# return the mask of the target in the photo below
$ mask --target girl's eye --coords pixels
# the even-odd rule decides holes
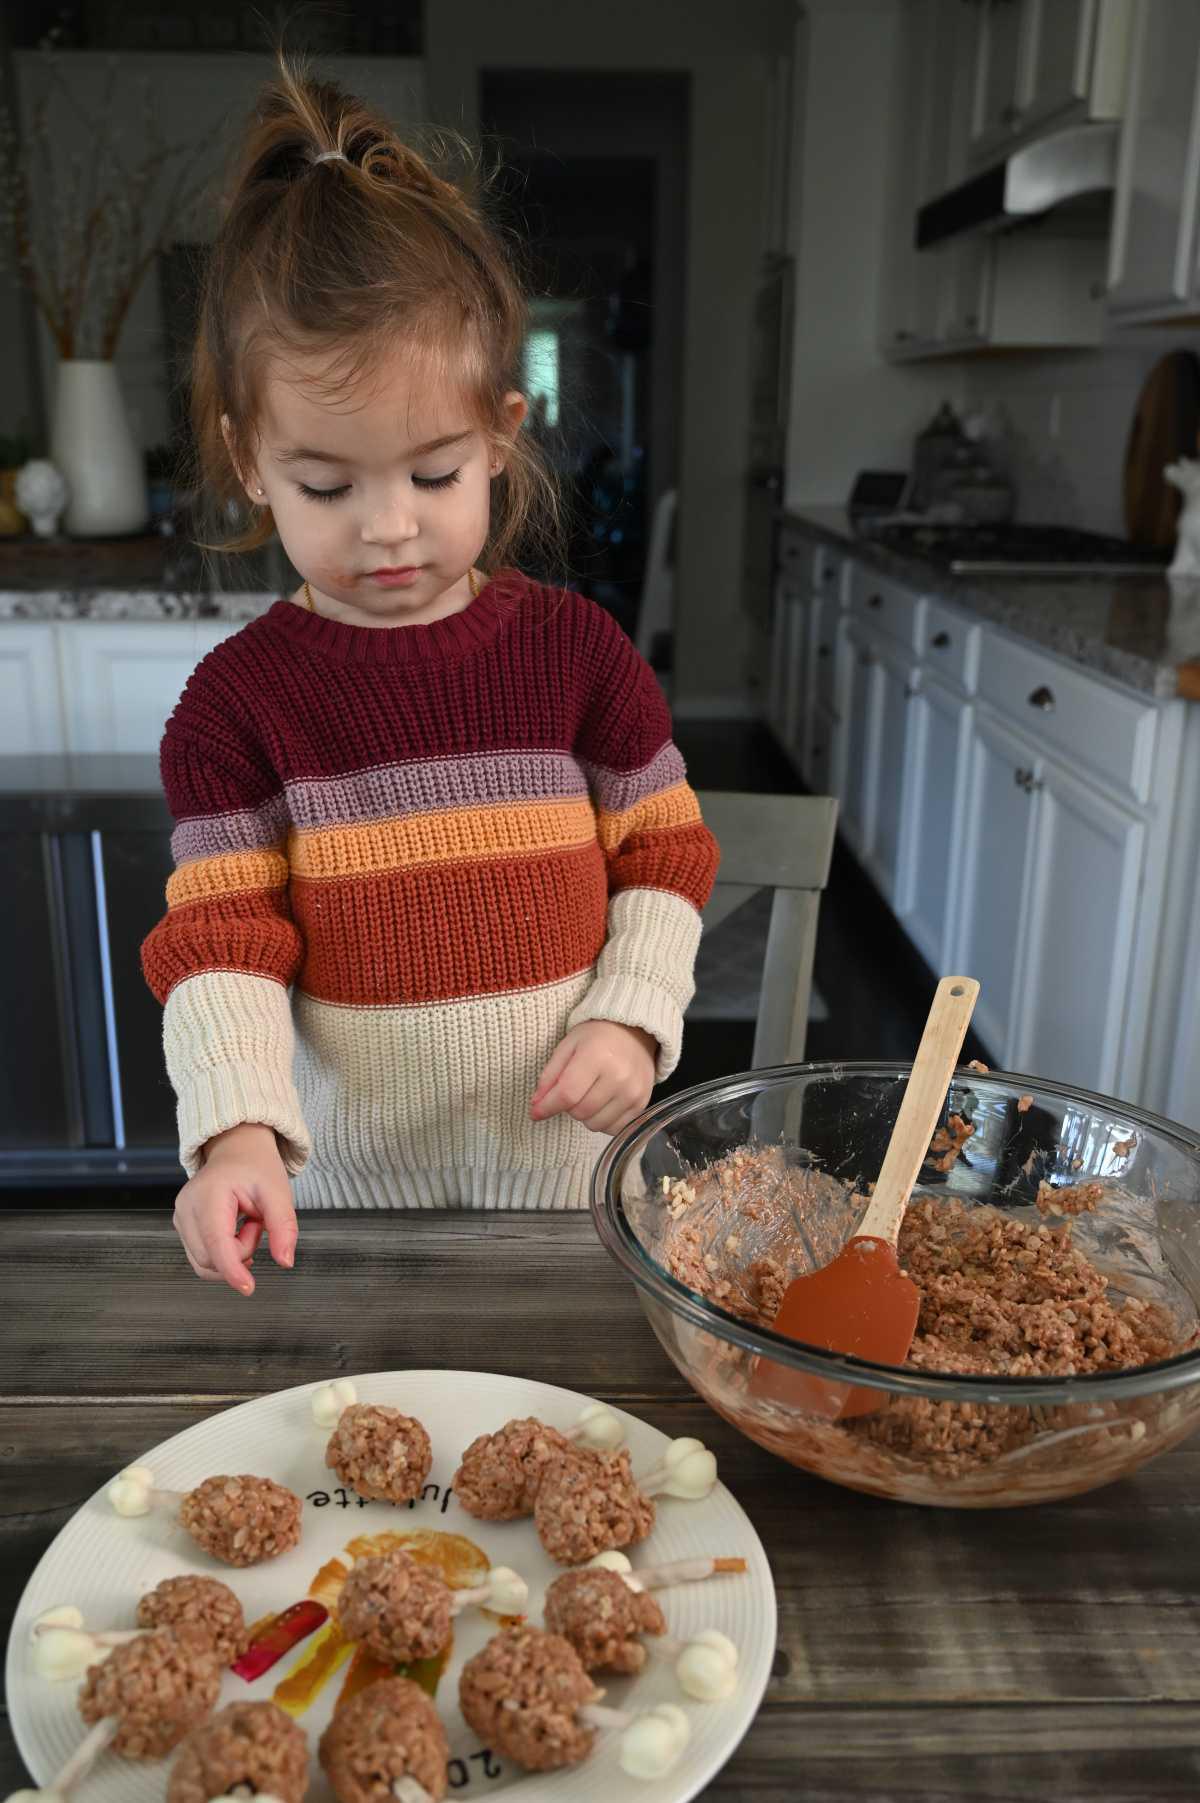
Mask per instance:
[[[344,496],[349,490],[349,484],[327,490],[315,489],[302,483],[298,485],[300,493],[311,500],[322,502],[332,502]]]
[[[445,475],[437,477],[425,477],[413,476],[414,485],[426,490],[438,490],[447,488],[460,480],[461,474],[461,468],[456,468]]]

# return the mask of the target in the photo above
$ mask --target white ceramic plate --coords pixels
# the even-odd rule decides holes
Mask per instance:
[[[276,1479],[306,1498],[301,1544],[280,1558],[240,1572],[217,1564],[162,1512],[131,1520],[115,1516],[102,1489],[79,1510],[48,1549],[25,1590],[12,1629],[7,1662],[7,1698],[19,1750],[38,1783],[48,1783],[85,1732],[74,1704],[77,1685],[39,1679],[31,1670],[27,1637],[32,1619],[55,1604],[74,1603],[92,1629],[134,1626],[136,1601],[165,1577],[191,1572],[220,1576],[238,1595],[250,1624],[304,1597],[319,1569],[333,1558],[352,1563],[348,1543],[361,1536],[422,1530],[465,1536],[481,1549],[481,1563],[514,1566],[530,1583],[529,1619],[538,1624],[545,1587],[562,1571],[542,1550],[532,1522],[488,1523],[470,1517],[447,1491],[465,1446],[513,1417],[533,1415],[566,1430],[590,1399],[565,1389],[488,1374],[410,1370],[354,1377],[360,1400],[392,1405],[421,1420],[432,1438],[433,1464],[423,1500],[407,1507],[361,1502],[339,1489],[323,1458],[328,1434],[311,1421],[312,1384],[266,1396],[215,1415],[140,1456],[163,1488],[187,1490],[213,1474],[247,1472]],[[640,1785],[620,1772],[616,1735],[604,1734],[583,1766],[533,1777],[484,1752],[457,1709],[457,1672],[496,1628],[474,1609],[456,1621],[454,1651],[435,1695],[454,1757],[449,1796],[482,1801],[518,1783],[531,1795],[571,1803],[597,1803],[634,1792],[648,1803],[682,1803],[698,1794],[743,1738],[756,1712],[770,1673],[776,1638],[775,1596],[769,1566],[755,1529],[721,1483],[703,1502],[660,1499],[654,1534],[630,1553],[635,1567],[697,1556],[741,1556],[748,1572],[657,1592],[671,1635],[683,1640],[704,1627],[718,1628],[740,1648],[738,1689],[726,1703],[702,1704],[680,1696],[668,1661],[653,1660],[635,1680],[601,1677],[607,1704],[640,1708],[671,1699],[685,1707],[693,1730],[686,1751],[667,1778]],[[132,1763],[106,1752],[78,1792],[79,1803],[163,1803],[168,1765]],[[312,1755],[311,1803],[332,1803],[332,1793],[316,1763],[316,1740],[330,1718],[346,1672],[344,1664],[298,1719],[308,1733]],[[272,1697],[277,1685],[312,1655],[315,1635],[251,1685],[227,1672],[220,1700]],[[668,1439],[654,1428],[620,1411],[636,1476],[656,1464]]]

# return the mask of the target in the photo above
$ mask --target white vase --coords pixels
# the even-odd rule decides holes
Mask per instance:
[[[65,514],[65,527],[72,536],[101,537],[135,532],[147,525],[149,510],[143,458],[133,436],[113,362],[106,360],[75,359],[60,361],[52,433],[52,459],[66,479],[70,493]]]

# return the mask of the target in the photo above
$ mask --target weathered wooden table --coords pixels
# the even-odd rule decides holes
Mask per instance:
[[[724,1478],[762,1535],[777,1582],[780,1623],[776,1669],[754,1728],[706,1795],[717,1803],[919,1799],[924,1803],[1045,1798],[1132,1803],[1200,1794],[1200,1444],[1180,1449],[1129,1481],[1067,1504],[1026,1511],[942,1512],[882,1504],[805,1476],[745,1442],[693,1397],[655,1342],[634,1296],[580,1215],[305,1215],[296,1268],[287,1275],[260,1261],[258,1292],[250,1302],[192,1277],[163,1214],[40,1213],[0,1215],[0,1578],[5,1626],[35,1561],[71,1513],[106,1476],[161,1439],[230,1403],[333,1373],[418,1366],[487,1370],[562,1384],[623,1405],[671,1434],[699,1433],[717,1450]],[[0,1795],[25,1781],[6,1718],[0,1725]]]

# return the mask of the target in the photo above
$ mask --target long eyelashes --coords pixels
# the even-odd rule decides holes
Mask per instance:
[[[428,491],[445,490],[461,480],[461,469],[456,469],[443,476],[432,478],[411,477],[415,487]],[[349,492],[349,484],[327,490],[316,489],[302,483],[297,484],[300,494],[310,500],[325,503],[333,502],[341,498]]]

